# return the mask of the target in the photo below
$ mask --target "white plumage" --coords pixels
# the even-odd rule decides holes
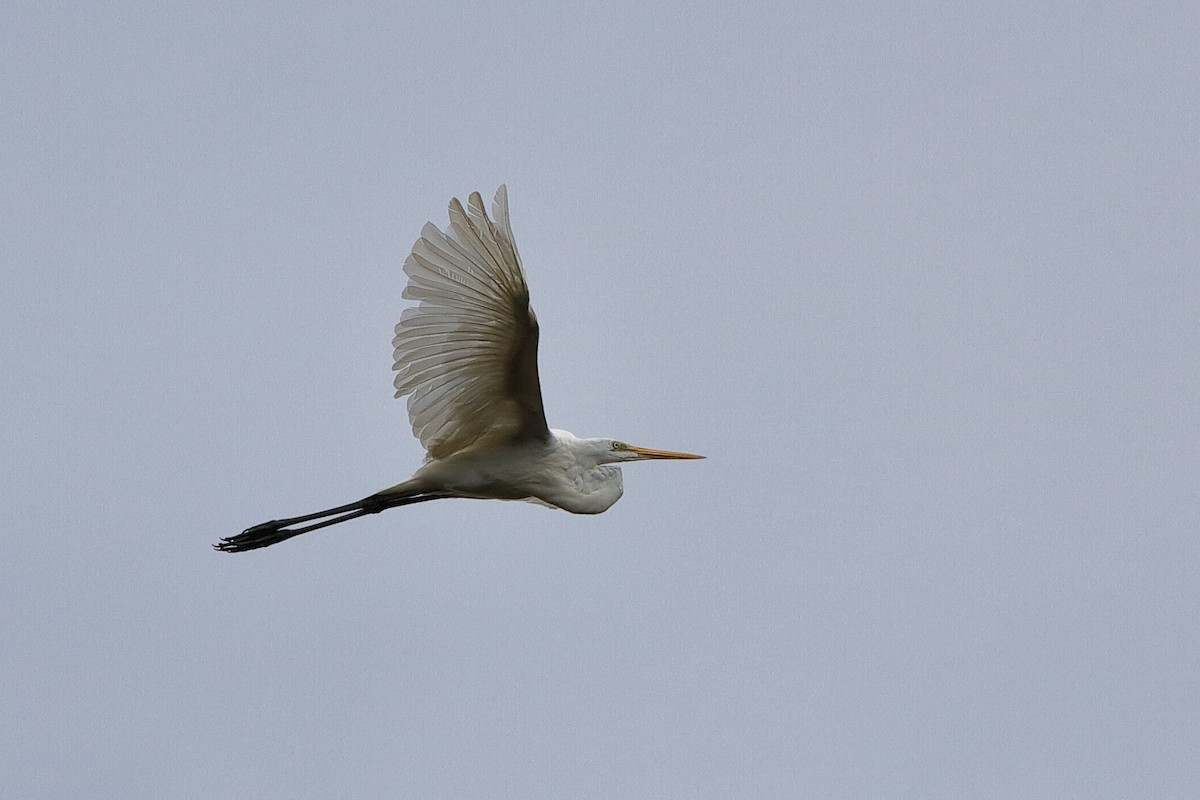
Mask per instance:
[[[537,370],[538,323],[530,304],[527,283],[510,225],[506,188],[499,187],[493,203],[493,220],[488,217],[479,193],[470,194],[466,208],[455,198],[449,203],[449,224],[445,231],[426,223],[403,267],[409,279],[402,297],[419,303],[403,312],[393,337],[396,397],[406,396],[412,430],[427,451],[425,463],[407,480],[356,502],[307,515],[263,523],[220,541],[215,547],[228,553],[261,548],[306,532],[398,506],[435,499],[458,498],[525,500],[584,514],[602,513],[620,498],[624,490],[619,462],[650,459],[694,459],[702,456],[636,447],[611,439],[581,439],[565,431],[547,428]]]
[[[507,440],[519,434],[533,413],[541,414],[541,398],[536,373],[537,320],[529,306],[529,293],[509,223],[506,188],[501,186],[492,205],[496,221],[488,220],[478,193],[471,194],[466,210],[456,198],[449,203],[450,224],[445,232],[427,222],[403,267],[410,279],[402,297],[421,302],[401,315],[393,341],[396,397],[409,395],[408,409],[414,432],[434,460],[472,446]],[[533,386],[515,386],[510,382],[515,360],[532,359]],[[540,433],[545,433],[544,416]]]

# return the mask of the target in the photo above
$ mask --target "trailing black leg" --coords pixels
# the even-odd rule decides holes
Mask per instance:
[[[401,494],[378,493],[356,502],[297,517],[270,521],[253,526],[234,536],[223,538],[212,547],[223,552],[242,552],[269,546],[301,534],[327,527],[395,507],[432,500],[449,498],[454,495],[435,492],[413,492]]]

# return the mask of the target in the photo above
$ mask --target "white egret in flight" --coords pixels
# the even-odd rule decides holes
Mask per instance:
[[[526,280],[510,226],[506,188],[501,185],[493,202],[494,221],[488,218],[479,193],[471,194],[466,208],[455,198],[449,203],[449,227],[444,231],[427,222],[403,267],[410,280],[402,296],[420,303],[402,313],[393,342],[396,397],[408,396],[407,407],[413,431],[427,451],[426,460],[410,479],[353,503],[302,516],[262,523],[213,545],[218,551],[239,552],[269,546],[297,535],[402,505],[447,498],[526,500],[581,514],[599,514],[613,505],[624,493],[620,463],[651,459],[695,459],[703,456],[638,447],[610,438],[577,438],[569,432],[547,428],[537,368],[538,323],[530,305]]]

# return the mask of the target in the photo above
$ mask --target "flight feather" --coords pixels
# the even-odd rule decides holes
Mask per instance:
[[[488,217],[479,193],[472,193],[465,208],[456,197],[449,203],[449,224],[444,231],[427,223],[403,266],[409,280],[402,296],[420,304],[403,312],[393,340],[396,397],[406,396],[413,432],[433,459],[439,459],[468,448],[488,444],[507,444],[526,439],[545,440],[549,435],[543,409],[537,366],[538,323],[531,307],[525,276],[512,234],[505,186],[499,188],[493,202],[493,220]]]

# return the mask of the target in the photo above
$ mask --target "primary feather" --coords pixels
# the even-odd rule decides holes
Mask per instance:
[[[396,397],[408,396],[408,410],[413,431],[432,459],[440,459],[473,447],[549,438],[537,370],[538,324],[530,305],[527,283],[510,227],[506,188],[501,185],[492,204],[495,221],[488,218],[479,193],[471,193],[466,209],[456,198],[449,203],[450,223],[445,231],[427,223],[403,267],[410,279],[402,297],[421,302],[401,315],[393,341]]]

